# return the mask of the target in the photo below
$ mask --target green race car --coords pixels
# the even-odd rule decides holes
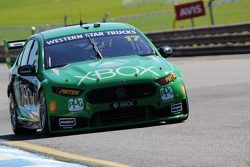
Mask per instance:
[[[9,42],[5,41],[6,62],[10,69],[10,81],[8,87],[8,91],[10,114],[12,128],[15,134],[21,134],[34,133],[39,129],[42,134],[65,132],[97,130],[104,128],[108,128],[165,121],[179,121],[187,119],[189,114],[188,99],[180,71],[175,65],[165,60],[166,57],[171,56],[172,52],[171,47],[161,47],[158,51],[148,38],[141,32],[131,25],[119,23],[92,23],[90,24],[83,24],[61,28],[46,31],[33,35],[27,41],[15,41]],[[16,60],[12,61],[10,54],[10,50],[14,48],[22,48]]]

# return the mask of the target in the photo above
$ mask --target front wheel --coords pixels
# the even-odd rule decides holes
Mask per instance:
[[[44,136],[45,135],[49,134],[48,119],[47,109],[46,100],[45,94],[43,90],[40,93],[39,97],[38,106],[39,111],[40,123],[41,132]]]
[[[17,135],[33,134],[36,133],[37,130],[35,129],[28,129],[21,127],[20,126],[18,122],[16,107],[16,106],[13,95],[11,94],[10,93],[9,100],[9,107],[10,115],[11,125],[13,132]]]

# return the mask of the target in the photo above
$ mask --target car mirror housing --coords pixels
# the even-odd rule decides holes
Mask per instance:
[[[171,47],[167,46],[163,46],[159,48],[159,51],[162,56],[162,57],[166,58],[172,56],[173,52],[173,49]]]
[[[20,66],[18,69],[18,74],[22,76],[32,76],[36,74],[35,66],[31,65],[23,65],[25,66]]]

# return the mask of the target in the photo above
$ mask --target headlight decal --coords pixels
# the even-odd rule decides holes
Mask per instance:
[[[165,77],[162,78],[157,80],[156,82],[160,84],[161,85],[165,85],[169,84],[169,83],[174,81],[177,77],[178,76],[174,73],[171,73]]]

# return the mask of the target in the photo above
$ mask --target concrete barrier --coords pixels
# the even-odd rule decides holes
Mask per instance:
[[[198,28],[181,30],[171,31],[161,31],[153,32],[146,34],[151,40],[158,48],[165,45],[173,48],[174,52],[173,56],[199,56],[206,55],[235,54],[239,54],[250,53],[250,23],[244,23],[240,24],[231,25],[223,26],[218,26]]]

